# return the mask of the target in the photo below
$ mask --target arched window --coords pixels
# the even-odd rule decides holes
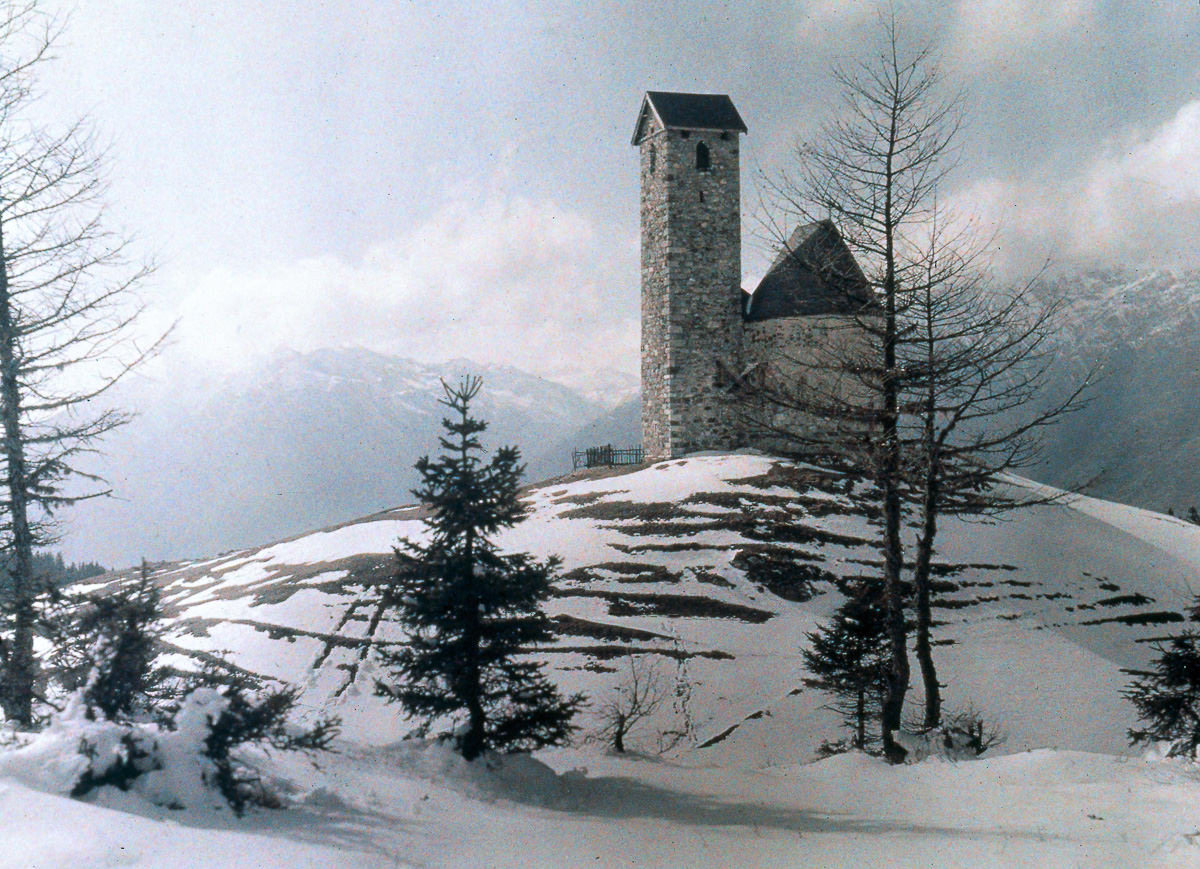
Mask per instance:
[[[696,148],[696,169],[699,171],[708,171],[711,167],[710,154],[708,146],[703,142],[698,142]]]
[[[649,161],[648,170],[650,174],[654,174],[656,167],[656,149],[652,144],[649,149]]]

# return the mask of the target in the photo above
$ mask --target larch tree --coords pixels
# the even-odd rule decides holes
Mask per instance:
[[[814,143],[798,147],[798,170],[768,182],[768,191],[789,223],[827,221],[834,225],[860,267],[873,302],[855,316],[847,352],[828,351],[818,365],[838,373],[837,382],[852,381],[851,394],[820,394],[798,395],[784,384],[765,395],[768,402],[838,423],[822,446],[846,456],[875,480],[880,496],[883,595],[888,627],[890,655],[882,713],[882,739],[885,756],[897,762],[906,752],[895,740],[911,678],[906,617],[905,547],[901,536],[907,471],[902,430],[905,372],[901,349],[906,338],[906,314],[922,278],[919,240],[934,211],[938,190],[954,162],[953,146],[960,124],[959,97],[945,92],[931,48],[911,50],[902,45],[895,21],[885,19],[880,51],[870,60],[833,71],[841,92],[841,113],[821,130]]]
[[[799,171],[768,184],[789,220],[827,221],[861,266],[863,276],[852,275],[835,247],[825,261],[805,263],[834,286],[865,282],[871,296],[801,360],[791,360],[791,371],[801,371],[802,384],[779,378],[759,384],[757,398],[824,425],[801,430],[785,425],[775,431],[808,452],[845,459],[876,481],[881,499],[884,598],[887,608],[891,657],[882,716],[885,754],[896,761],[905,755],[891,735],[899,727],[910,680],[908,605],[914,609],[915,650],[925,691],[924,727],[932,729],[940,723],[941,689],[932,655],[931,576],[939,516],[990,514],[1047,499],[1007,493],[998,484],[1004,474],[1029,466],[1038,457],[1039,433],[1078,406],[1091,375],[1063,395],[1045,396],[1055,361],[1050,345],[1059,306],[1042,298],[1033,280],[1015,288],[998,288],[985,267],[990,239],[980,238],[972,222],[939,206],[939,193],[955,161],[954,145],[961,122],[958,95],[945,92],[932,49],[904,50],[894,20],[884,20],[882,51],[870,61],[834,74],[844,96],[843,114],[824,128],[816,144],[798,149]],[[916,520],[915,546],[908,553],[901,532],[907,515]],[[780,238],[778,221],[767,227]]]
[[[0,704],[7,719],[22,728],[32,725],[38,667],[34,654],[38,594],[42,591],[34,566],[35,548],[54,541],[53,513],[79,499],[107,494],[104,482],[82,471],[79,458],[96,449],[98,440],[129,418],[117,410],[96,410],[100,397],[126,373],[161,346],[162,337],[139,342],[134,326],[143,309],[135,291],[149,270],[130,259],[125,240],[106,229],[102,205],[102,159],[82,122],[54,132],[34,119],[35,78],[61,28],[35,1],[0,5],[0,425],[2,429],[0,482],[4,564],[9,579],[0,605]]]
[[[526,513],[517,493],[522,469],[516,447],[501,448],[485,463],[480,436],[487,424],[471,416],[470,403],[482,387],[479,378],[468,378],[456,387],[443,384],[450,417],[443,420],[442,455],[434,461],[425,456],[415,465],[423,483],[414,493],[430,510],[427,542],[406,541],[396,550],[397,568],[393,578],[382,586],[380,608],[406,634],[401,644],[378,653],[393,678],[377,681],[377,694],[397,703],[419,723],[416,733],[423,736],[438,722],[448,727],[441,735],[454,737],[458,751],[470,761],[487,750],[512,751],[562,744],[574,729],[570,721],[583,702],[582,696],[563,697],[542,672],[542,665],[529,657],[534,647],[552,637],[550,622],[540,607],[550,594],[556,560],[539,561],[524,553],[500,553],[493,538],[500,531],[518,524]]]
[[[1048,394],[1057,355],[1050,346],[1060,307],[1056,300],[1043,298],[1032,281],[1010,288],[996,287],[982,264],[987,249],[966,220],[949,230],[942,215],[931,221],[920,272],[924,277],[914,288],[905,316],[900,352],[904,373],[902,442],[910,467],[911,499],[918,529],[911,567],[914,617],[914,647],[924,686],[923,728],[930,730],[941,724],[941,688],[932,654],[931,577],[939,519],[944,515],[981,516],[1057,499],[1003,486],[1003,477],[1032,465],[1040,455],[1040,433],[1080,406],[1093,372],[1059,395]]]

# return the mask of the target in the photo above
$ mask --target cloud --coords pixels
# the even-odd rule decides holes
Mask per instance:
[[[1086,31],[1097,10],[1097,0],[960,0],[951,30],[951,44],[956,55],[978,63],[1000,62],[1029,54],[1031,50],[1049,48]]]
[[[1185,103],[1170,119],[1151,129],[1131,129],[1080,161],[1080,168],[1073,174],[1054,177],[981,179],[956,193],[955,206],[976,213],[984,224],[996,228],[1001,244],[999,255],[1002,267],[1025,268],[1048,256],[1055,263],[1072,266],[1111,265],[1197,267],[1196,227],[1200,225],[1200,100]]]
[[[568,364],[593,364],[634,369],[638,346],[636,248],[600,234],[591,221],[550,201],[491,196],[480,205],[461,198],[448,203],[405,236],[371,248],[355,263],[327,255],[243,272],[220,267],[197,277],[180,306],[176,348],[209,366],[230,371],[284,348],[303,351],[332,346],[356,346],[431,361],[462,357],[544,371]]]

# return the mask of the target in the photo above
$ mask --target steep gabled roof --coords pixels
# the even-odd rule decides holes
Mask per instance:
[[[750,299],[745,315],[748,322],[784,317],[856,313],[873,304],[871,291],[864,275],[834,224],[827,220],[799,226],[790,236]]]
[[[728,95],[720,94],[700,94],[647,91],[644,97],[631,143],[638,146],[644,136],[648,119],[652,113],[665,129],[711,130],[747,132],[747,128]]]

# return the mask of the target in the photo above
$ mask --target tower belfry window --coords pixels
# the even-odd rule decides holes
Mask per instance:
[[[656,149],[652,144],[649,149],[649,168],[648,166],[649,173],[654,174],[656,167]]]
[[[707,171],[711,169],[710,153],[707,145],[702,141],[697,143],[696,150],[696,169],[699,171]]]

